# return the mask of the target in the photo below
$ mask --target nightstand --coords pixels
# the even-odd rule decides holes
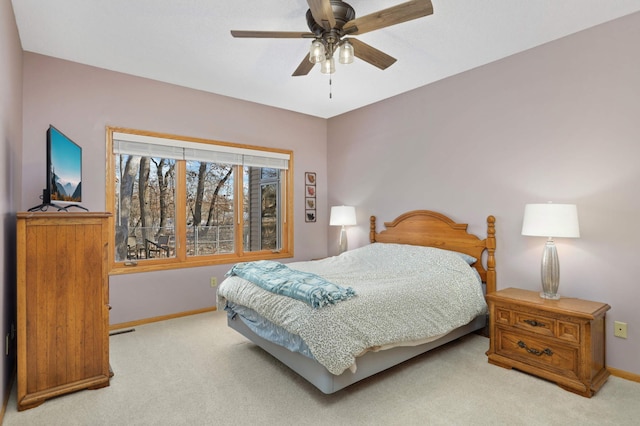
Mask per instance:
[[[487,354],[489,363],[510,369],[514,368],[557,383],[562,388],[586,397],[590,397],[601,388],[609,376],[605,363],[605,314],[610,308],[608,304],[572,298],[562,298],[558,300],[549,300],[541,298],[537,292],[513,288],[509,288],[486,295],[490,311],[490,348]]]

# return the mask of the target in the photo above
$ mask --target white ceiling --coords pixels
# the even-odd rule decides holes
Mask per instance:
[[[619,17],[640,11],[640,0],[433,0],[434,15],[360,35],[359,39],[396,58],[398,62],[383,71],[357,59],[350,65],[337,64],[331,83],[332,98],[329,98],[329,77],[320,73],[318,64],[307,76],[295,77],[290,76],[307,52],[310,43],[309,39],[240,39],[231,37],[229,30],[308,31],[305,18],[307,0],[12,0],[23,50],[250,101],[325,118],[341,114]],[[359,17],[402,3],[406,0],[347,0]]]

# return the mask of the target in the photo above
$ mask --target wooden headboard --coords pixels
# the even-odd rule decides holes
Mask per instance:
[[[472,267],[476,268],[486,286],[486,294],[496,292],[495,250],[496,246],[495,233],[495,216],[487,216],[487,238],[483,239],[467,232],[467,224],[459,224],[439,213],[427,210],[414,210],[401,215],[391,222],[384,222],[385,229],[376,234],[376,216],[370,216],[370,242],[407,244],[433,247],[465,253],[479,259]],[[486,267],[482,263],[482,255],[487,250]]]

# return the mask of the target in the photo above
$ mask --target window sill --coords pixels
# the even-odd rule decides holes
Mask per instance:
[[[198,258],[192,258],[182,261],[177,258],[167,258],[155,260],[146,260],[121,262],[113,263],[110,268],[109,275],[118,275],[179,269],[220,265],[232,265],[239,262],[247,262],[261,260],[268,260],[289,258],[293,258],[293,253],[283,252],[274,253],[272,252],[257,252],[255,253],[247,253],[242,256],[231,255],[219,256],[213,256]]]

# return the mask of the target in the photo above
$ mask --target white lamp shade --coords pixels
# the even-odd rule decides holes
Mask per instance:
[[[335,226],[347,226],[356,225],[356,216],[355,207],[351,206],[331,206],[330,221],[330,225]]]
[[[529,204],[525,205],[525,209],[522,230],[522,235],[547,237],[551,238],[556,237],[561,237],[576,238],[580,237],[577,209],[576,205],[572,204],[559,204],[548,203],[544,204]]]

